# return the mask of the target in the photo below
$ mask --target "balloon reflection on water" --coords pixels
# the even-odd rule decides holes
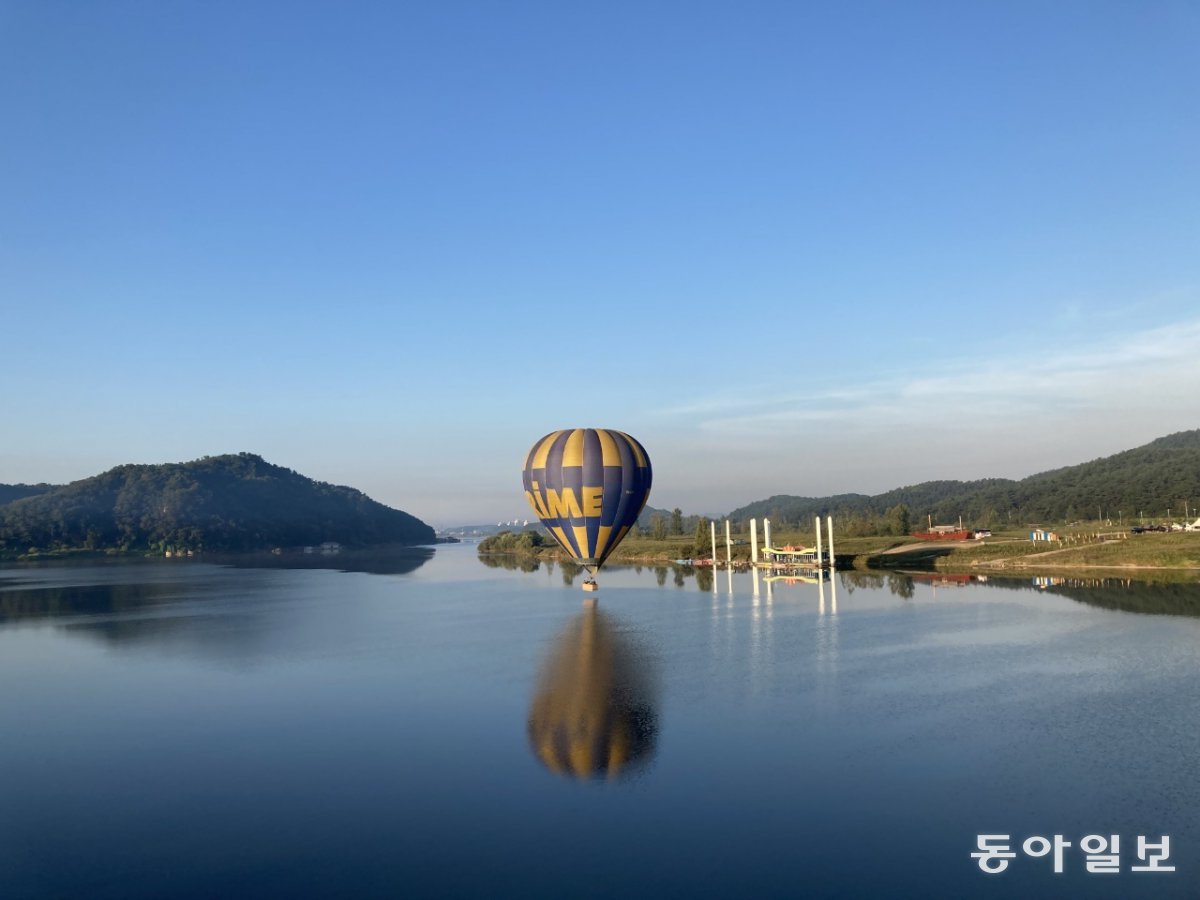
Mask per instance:
[[[528,732],[531,747],[538,759],[554,773],[581,779],[622,776],[653,756],[658,728],[653,673],[648,659],[614,624],[610,618],[592,605],[574,619],[555,641],[541,671],[529,713]]]

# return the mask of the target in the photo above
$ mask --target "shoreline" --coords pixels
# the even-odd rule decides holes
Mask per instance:
[[[1192,565],[1171,566],[1134,563],[1084,563],[1032,564],[1015,561],[994,562],[988,561],[964,561],[957,564],[935,560],[933,566],[924,560],[902,559],[903,554],[893,554],[895,562],[884,566],[870,564],[878,556],[865,554],[846,555],[838,554],[839,570],[878,573],[909,571],[914,570],[941,574],[1014,575],[1024,573],[1055,575],[1068,575],[1091,571],[1114,573],[1128,572],[1165,573],[1200,576],[1200,566]],[[561,551],[551,550],[531,553],[500,552],[479,554],[479,557],[520,559],[573,564]],[[659,555],[640,555],[631,557],[611,558],[608,562],[613,565],[643,565],[685,568],[673,558]],[[746,569],[748,561],[734,558],[733,563],[736,570]],[[718,560],[717,571],[725,568],[725,562]],[[707,565],[688,567],[712,569]]]

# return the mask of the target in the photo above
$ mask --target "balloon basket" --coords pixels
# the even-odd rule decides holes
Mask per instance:
[[[598,584],[593,580],[590,579],[583,582],[582,589],[586,592],[594,592],[598,591]]]

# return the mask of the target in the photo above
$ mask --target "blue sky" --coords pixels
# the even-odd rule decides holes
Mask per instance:
[[[0,379],[3,383],[0,482],[71,481],[125,462],[165,462],[245,449],[319,479],[349,484],[440,526],[526,515],[518,471],[529,444],[555,427],[616,427],[638,436],[656,463],[652,504],[714,514],[773,493],[873,492],[936,477],[1018,476],[1115,452],[1200,423],[1200,8],[1193,3],[359,3],[41,2],[0,2]]]

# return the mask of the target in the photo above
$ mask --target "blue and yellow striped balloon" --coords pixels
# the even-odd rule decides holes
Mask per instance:
[[[564,549],[580,564],[594,573],[622,540],[644,507],[649,495],[652,477],[650,459],[638,440],[620,431],[588,428],[559,430],[545,436],[534,444],[526,458],[523,474],[525,496],[542,523]]]

